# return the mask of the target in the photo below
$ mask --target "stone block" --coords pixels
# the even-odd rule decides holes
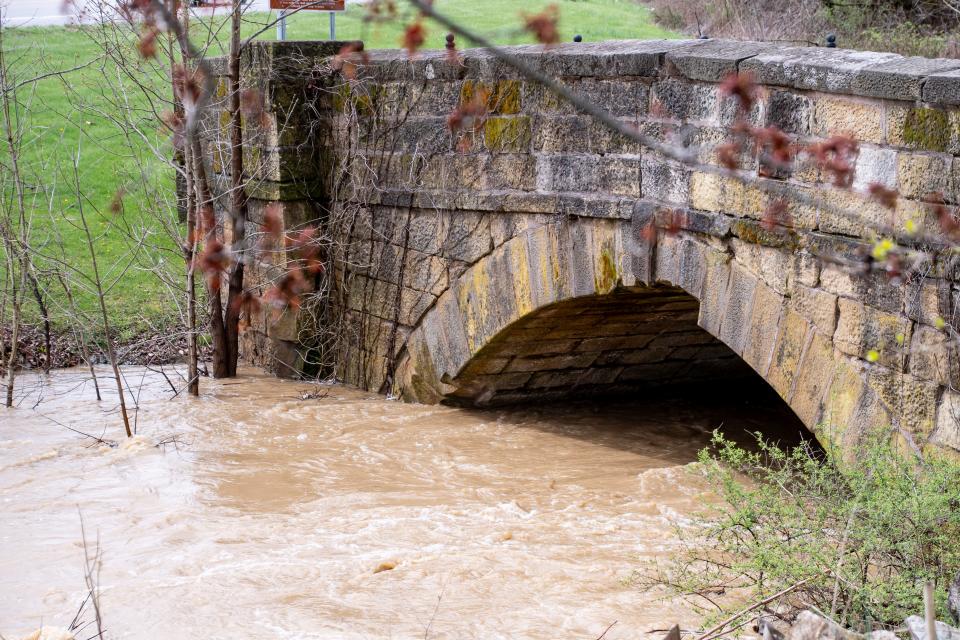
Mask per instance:
[[[510,361],[510,357],[503,357],[487,355],[482,352],[470,360],[469,364],[464,371],[464,375],[474,376],[493,375],[501,373]]]
[[[785,313],[780,323],[777,338],[766,379],[782,398],[789,399],[793,389],[793,383],[796,378],[807,341],[808,333],[811,329],[809,324],[802,316],[788,308]]]
[[[593,337],[582,340],[575,349],[579,352],[598,352],[613,351],[624,352],[636,350],[638,352],[646,351],[648,346],[655,338],[655,334],[638,334],[640,335],[597,337]]]
[[[634,118],[647,112],[649,97],[649,88],[646,83],[632,79],[618,79],[610,80],[590,78],[584,78],[579,82],[571,87],[573,91],[599,105],[614,116]]]
[[[658,236],[654,254],[655,264],[656,282],[674,285],[678,278],[678,272],[682,245],[679,239],[675,236],[660,233]]]
[[[673,119],[683,121],[691,121],[715,123],[719,120],[720,97],[716,85],[706,85],[688,82],[674,78],[662,78],[654,84],[650,100],[650,113],[657,117]]]
[[[933,443],[956,450],[960,450],[960,393],[948,390],[944,392],[937,411],[936,427],[931,439]]]
[[[564,226],[561,232],[561,239],[560,250],[564,253],[565,259],[569,265],[570,293],[575,296],[592,295],[596,293],[596,281],[594,277],[593,232],[593,225],[588,221],[574,220]]]
[[[643,200],[635,203],[630,223],[630,252],[631,256],[630,265],[633,279],[639,284],[652,285],[656,279],[656,206]]]
[[[749,335],[743,353],[744,360],[762,376],[766,376],[777,336],[785,299],[774,290],[760,281],[755,290],[753,308],[750,319]]]
[[[922,154],[901,152],[898,156],[897,169],[897,187],[902,197],[919,199],[929,194],[938,192],[946,195],[951,192],[952,174],[952,159],[949,155],[931,154]]]
[[[490,190],[498,190],[509,189],[531,191],[537,189],[537,162],[535,158],[527,154],[492,154],[484,158],[482,173],[484,177],[483,188]],[[451,182],[447,185],[464,188],[468,185],[462,183]]]
[[[588,135],[586,142],[590,152],[598,154],[620,154],[641,155],[645,150],[643,145],[635,139],[614,131],[607,125],[590,116],[589,120]],[[630,128],[637,128],[638,122],[634,119],[621,118],[619,122]],[[582,150],[584,139],[574,141],[576,147]]]
[[[522,102],[524,106],[524,112],[531,115],[544,115],[548,114],[573,115],[578,112],[572,104],[544,86],[534,82],[524,82],[522,89]],[[557,78],[556,80],[564,87],[573,91],[580,91],[579,83],[575,79]]]
[[[536,307],[541,308],[567,296],[569,291],[568,266],[564,253],[559,250],[560,245],[556,225],[544,225],[525,234],[530,267],[531,293]]]
[[[515,79],[499,80],[495,82],[481,82],[476,80],[468,79],[463,81],[460,92],[460,104],[465,105],[478,102],[483,102],[487,109],[488,113],[496,115],[513,115],[520,112],[522,103],[521,81]]]
[[[835,359],[835,351],[829,335],[815,331],[800,363],[794,390],[789,402],[790,406],[807,427],[812,430],[816,427],[823,409],[823,398],[833,378]]]
[[[275,317],[268,316],[268,335],[271,339],[284,341],[295,343],[298,337],[298,312],[290,307],[286,307]]]
[[[470,348],[464,315],[462,309],[453,295],[447,294],[438,299],[433,312],[428,314],[421,325],[422,333],[429,348],[432,371],[436,374],[436,380],[441,383],[448,378],[455,378],[459,372],[476,350]]]
[[[740,71],[751,73],[760,84],[829,92],[859,94],[856,85],[864,70],[873,67],[882,68],[882,64],[903,60],[901,56],[889,53],[880,53],[842,49],[803,47],[774,47],[740,63]],[[864,82],[862,92],[884,84],[869,81]],[[876,97],[893,97],[881,95]]]
[[[960,387],[960,364],[955,343],[950,339],[946,333],[933,327],[925,325],[916,325],[910,346],[909,371],[912,376],[921,380],[931,381],[955,388]]]
[[[815,326],[823,335],[832,336],[835,330],[837,321],[837,296],[819,289],[798,285],[793,286],[790,301],[790,306]]]
[[[513,305],[510,311],[517,314],[510,319],[526,317],[533,312],[536,307],[532,285],[531,270],[531,262],[527,253],[527,246],[522,238],[516,238],[502,245],[499,258],[495,253],[490,259],[496,260],[498,265],[505,265],[507,276],[506,280],[494,281],[502,283],[501,296],[513,295]]]
[[[897,182],[898,156],[895,150],[869,146],[861,146],[856,160],[853,185],[855,189],[863,190],[872,184],[879,184],[891,189],[896,188]]]
[[[918,380],[907,374],[882,367],[870,367],[867,376],[867,382],[887,408],[891,415],[898,417],[900,426],[921,440],[926,440],[933,430],[935,425],[938,386],[934,383]]]
[[[514,358],[507,367],[506,372],[530,372],[575,369],[581,369],[591,366],[598,355],[594,353],[578,353],[552,356],[541,356],[525,358]]]
[[[535,119],[533,127],[533,150],[545,153],[564,153],[568,152],[581,153],[589,150],[590,120],[588,116],[575,115],[571,116],[540,116]]]
[[[503,290],[491,287],[492,282],[511,282],[509,270],[502,256],[493,256],[468,269],[453,288],[461,314],[470,352],[475,353],[484,346],[498,333],[517,318],[514,296],[503,295]]]
[[[855,421],[865,395],[871,395],[865,381],[861,365],[858,361],[841,356],[837,356],[833,365],[831,381],[823,400],[824,406],[819,418],[819,426],[816,431],[821,441],[839,447],[857,443],[860,427]]]
[[[838,135],[847,135],[862,143],[874,143],[879,144],[884,141],[884,117],[882,104],[841,97],[820,96],[815,100],[814,108],[812,134],[821,137],[828,137]]]
[[[651,77],[657,75],[661,65],[661,60],[666,52],[689,45],[689,41],[677,40],[615,41],[583,43],[569,43],[557,45],[544,54],[542,47],[506,47],[507,52],[516,51],[525,58],[535,58],[542,66],[543,71],[555,76],[582,76],[613,77],[632,76]]]
[[[725,213],[738,217],[748,217],[754,219],[760,219],[767,207],[769,196],[755,184],[746,184],[726,176],[694,172],[691,178],[691,206],[695,209],[699,209]]]
[[[936,152],[957,152],[957,125],[959,116],[956,110],[919,106],[911,107],[899,105],[890,105],[887,110],[886,120],[887,134],[887,142],[892,145],[913,149]]]
[[[879,230],[891,227],[895,218],[894,213],[875,200],[867,198],[859,193],[843,189],[832,189],[828,192],[822,189],[822,193],[829,193],[827,205],[819,209],[818,228],[820,232],[858,237],[867,237],[877,234]]]
[[[487,118],[484,122],[484,144],[486,149],[494,153],[513,152],[529,152],[532,134],[532,119],[528,116],[514,116],[510,117],[496,116]]]
[[[727,300],[727,290],[730,271],[729,256],[725,253],[714,251],[708,251],[705,255],[705,276],[698,321],[699,325],[714,336],[719,336]]]
[[[614,351],[605,353],[599,357],[596,363],[599,366],[604,366],[615,365],[619,366],[655,363],[665,361],[668,357],[672,357],[676,349],[670,348],[651,347],[629,351]]]
[[[941,59],[932,59],[914,56],[912,57],[899,57],[865,67],[856,74],[851,85],[851,91],[859,95],[872,96],[893,100],[916,101],[922,100],[929,101],[928,97],[931,93],[936,94],[936,89],[932,92],[928,88],[929,76],[959,68],[960,64],[957,60]]]
[[[443,256],[469,263],[474,263],[491,251],[493,247],[490,231],[489,218],[484,214],[459,211],[454,215],[442,218],[443,224],[440,230],[443,240],[438,250]],[[431,227],[424,219],[425,231]],[[424,218],[436,214],[425,214]],[[421,247],[420,251],[429,252]]]
[[[928,278],[924,278],[916,282],[912,282],[905,287],[904,304],[904,311],[907,317],[925,324],[935,326],[940,323],[950,315],[951,299],[951,292],[950,283],[944,280],[939,280]]]
[[[951,71],[947,71],[930,74],[927,78],[923,88],[923,101],[929,103],[941,105],[960,105],[960,70],[955,69]]]
[[[719,82],[723,80],[729,75],[737,72],[739,63],[760,53],[772,49],[768,43],[721,40],[699,40],[686,47],[676,49],[667,53],[666,60],[672,71],[694,81]]]
[[[730,242],[734,252],[735,260],[763,281],[781,295],[787,295],[789,291],[791,268],[791,254],[783,249],[764,246],[739,239],[734,239]]]
[[[818,285],[820,280],[821,266],[819,257],[806,250],[801,250],[794,253],[793,266],[791,270],[791,284],[799,284],[808,287],[814,287]]]
[[[705,254],[706,248],[700,243],[694,240],[686,239],[680,253],[680,262],[678,268],[678,285],[699,300],[702,295],[702,291],[705,274]]]
[[[788,91],[778,90],[770,90],[767,100],[765,125],[777,127],[786,133],[799,136],[806,136],[810,134],[813,106],[812,100],[806,96]]]
[[[636,198],[641,197],[641,158],[621,157],[606,157],[600,159],[598,169],[599,188],[601,192],[609,194],[626,196]]]
[[[719,338],[735,352],[739,354],[743,353],[749,335],[754,293],[757,285],[757,278],[735,263],[731,267],[727,295],[727,302],[724,309],[724,314],[720,327]]]
[[[647,153],[642,156],[641,167],[642,188],[641,193],[644,198],[675,205],[686,205],[690,199],[690,170],[653,153]]]
[[[529,384],[530,388],[542,386],[552,387],[557,386],[570,386],[574,389],[581,387],[587,387],[612,384],[618,378],[622,371],[621,367],[607,367],[603,368],[593,368],[581,371],[539,373],[535,375]]]
[[[910,343],[912,327],[910,320],[893,314],[885,313],[852,300],[842,298],[838,301],[839,319],[833,342],[841,352],[902,371],[905,360],[906,348]]]
[[[565,155],[542,156],[537,159],[538,165],[537,189],[541,191],[575,192],[590,191],[595,191],[599,183],[599,158],[591,155]]]

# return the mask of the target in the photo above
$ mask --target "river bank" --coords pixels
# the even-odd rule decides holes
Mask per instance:
[[[184,362],[187,356],[187,341],[182,328],[174,324],[166,325],[162,324],[150,329],[146,329],[136,335],[124,335],[115,342],[119,363],[126,366],[143,366],[164,365]],[[44,370],[48,365],[52,369],[63,369],[85,365],[78,334],[60,329],[51,329],[49,356],[46,343],[46,337],[42,328],[31,324],[21,326],[18,341],[19,362],[22,370]],[[108,363],[105,351],[99,343],[87,341],[88,352],[93,365]],[[8,359],[11,334],[9,327],[2,327],[0,333],[5,351],[2,355],[4,363]],[[208,347],[201,347],[201,356],[208,356]]]

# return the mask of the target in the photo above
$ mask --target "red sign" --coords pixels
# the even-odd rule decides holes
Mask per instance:
[[[333,11],[345,11],[345,0],[270,0],[270,8],[289,11],[304,10]]]

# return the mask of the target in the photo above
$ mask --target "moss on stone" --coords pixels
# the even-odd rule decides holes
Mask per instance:
[[[618,274],[614,258],[610,249],[605,247],[601,250],[596,279],[596,289],[598,293],[606,293],[612,290],[616,285],[618,281]]]
[[[737,220],[731,224],[730,229],[735,236],[751,244],[773,247],[783,247],[792,250],[799,248],[799,239],[797,233],[791,229],[773,230],[768,230],[760,223],[750,220]]]
[[[947,150],[951,137],[951,129],[947,113],[941,110],[926,107],[912,109],[907,112],[903,127],[903,136],[905,143],[912,147],[942,152]]]
[[[489,86],[485,83],[473,80],[464,80],[460,92],[460,105],[462,106],[473,102],[478,99],[487,101],[491,93]]]
[[[355,91],[347,84],[343,84],[333,96],[333,109],[339,113],[347,113],[355,109],[360,116],[371,117],[376,115],[379,106],[382,102],[386,94],[386,88],[381,85],[374,85],[363,88],[366,90]]]
[[[484,124],[484,139],[486,148],[492,152],[517,152],[529,149],[532,129],[530,116],[518,116],[516,117],[493,117],[487,118]]]
[[[521,91],[521,82],[517,80],[504,80],[498,81],[492,85],[474,80],[465,80],[461,86],[460,101],[461,106],[479,101],[484,103],[489,113],[497,115],[511,115],[519,113],[522,102]]]
[[[521,103],[521,84],[519,80],[504,80],[496,83],[495,89],[490,98],[488,106],[491,112],[504,115],[516,114],[520,111]]]

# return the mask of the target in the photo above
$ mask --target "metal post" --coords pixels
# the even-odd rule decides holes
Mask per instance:
[[[277,24],[277,39],[281,41],[286,40],[286,12],[282,8],[279,12],[279,20]]]
[[[329,14],[329,27],[330,41],[336,41],[336,13],[331,11]]]

